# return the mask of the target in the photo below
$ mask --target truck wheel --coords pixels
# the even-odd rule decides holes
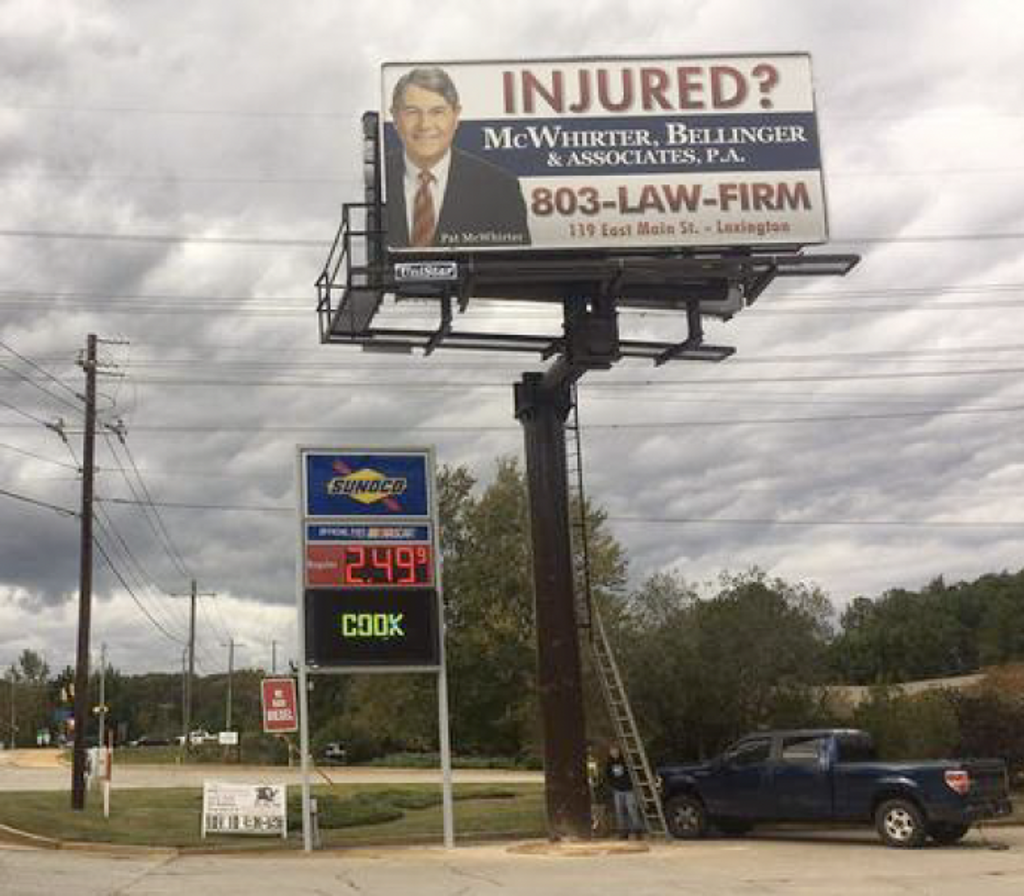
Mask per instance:
[[[970,824],[936,823],[928,828],[928,833],[935,842],[940,845],[951,845],[958,842],[966,835],[970,828]]]
[[[707,834],[708,820],[704,805],[695,797],[683,794],[672,798],[665,804],[665,815],[668,828],[673,837],[680,839],[698,839],[703,837]]]
[[[925,842],[926,832],[923,815],[914,803],[904,799],[893,799],[883,802],[875,812],[875,823],[877,831],[885,846],[901,848],[918,848]]]

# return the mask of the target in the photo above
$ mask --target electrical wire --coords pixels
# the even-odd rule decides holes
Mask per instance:
[[[72,470],[80,471],[79,467],[65,462],[52,459],[6,443],[0,443],[0,449],[5,449],[42,462]]]
[[[588,424],[584,429],[608,432],[638,430],[742,426],[767,426],[905,419],[992,414],[1014,414],[1024,411],[1024,405],[1005,405],[868,413],[781,417],[705,419],[595,423]],[[336,427],[328,425],[316,426],[292,425],[250,425],[221,423],[216,425],[167,423],[150,425],[134,424],[134,432],[177,433],[275,432],[282,433],[319,433],[336,431]],[[517,432],[521,429],[514,424],[485,424],[475,425],[418,424],[414,425],[358,425],[359,432],[436,432],[478,434],[488,432]]]
[[[176,244],[187,243],[264,247],[269,246],[328,250],[333,244],[331,240],[294,238],[274,236],[249,236],[93,231],[73,231],[20,228],[2,228],[0,236],[26,239]],[[1012,232],[944,234],[913,234],[886,236],[852,235],[848,236],[832,235],[829,243],[833,245],[859,245],[976,242],[1011,241],[1024,239],[1024,232]]]
[[[126,441],[120,442],[134,471],[139,489],[118,456],[111,433],[104,431],[103,436],[114,462],[118,473],[122,476],[142,513],[151,531],[177,571],[187,580],[194,578],[176,547],[158,510],[153,504],[151,495],[135,464],[134,459],[128,450]]]
[[[71,395],[78,403],[72,406],[77,410],[81,410],[81,403],[85,399],[80,394],[38,363],[18,352],[8,344],[0,340],[0,346],[15,356],[24,363],[43,375],[58,386],[71,394]]]
[[[76,511],[5,489],[0,488],[0,495],[25,503],[54,511],[62,515],[74,517],[80,516]]]
[[[41,418],[21,409],[4,399],[0,397],[0,405],[4,406],[34,423],[51,430],[55,430],[55,425]]]
[[[180,646],[184,646],[185,642],[168,632],[143,604],[115,564],[99,539],[94,536],[93,542],[110,569],[140,610],[157,630],[169,640]]]
[[[830,526],[871,527],[950,528],[972,529],[1007,528],[1024,528],[1024,521],[981,521],[915,520],[890,520],[826,519],[792,520],[772,518],[690,517],[667,517],[620,515],[609,513],[606,518],[611,523],[723,525],[796,526],[821,527]],[[215,510],[235,512],[294,513],[294,507],[262,505],[204,504],[169,503],[160,505],[180,509]]]

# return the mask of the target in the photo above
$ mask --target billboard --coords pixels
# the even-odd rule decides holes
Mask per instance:
[[[810,59],[806,53],[741,56],[578,59],[517,61],[389,63],[382,67],[382,135],[388,250],[393,252],[538,251],[548,250],[805,245],[827,241],[827,221]]]

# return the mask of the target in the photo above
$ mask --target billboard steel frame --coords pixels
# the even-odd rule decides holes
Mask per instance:
[[[585,728],[570,535],[565,444],[566,420],[573,403],[573,385],[589,370],[608,369],[623,358],[647,359],[658,365],[677,360],[720,362],[735,353],[732,347],[704,343],[703,317],[727,319],[755,302],[776,278],[846,275],[860,260],[856,254],[804,253],[801,246],[680,248],[610,251],[409,252],[388,253],[383,223],[386,219],[382,195],[379,120],[375,112],[363,116],[365,202],[344,204],[341,224],[316,285],[321,343],[357,345],[368,351],[431,354],[440,348],[534,354],[554,361],[544,373],[527,372],[515,386],[515,415],[523,426],[530,509],[538,657],[538,687],[543,724],[547,813],[550,836],[589,839],[591,832],[589,796],[585,776]],[[498,299],[561,306],[561,333],[460,330],[456,321],[470,306]],[[622,308],[675,311],[685,316],[686,337],[672,342],[621,338],[617,312]],[[378,326],[373,322],[388,295],[396,301],[423,300],[436,306],[437,322],[431,329]]]

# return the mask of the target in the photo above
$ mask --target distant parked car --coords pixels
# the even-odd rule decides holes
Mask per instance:
[[[207,743],[218,743],[218,737],[203,729],[199,729],[189,732],[189,744],[192,746],[198,746]],[[179,745],[184,744],[184,736],[178,735],[174,741]]]
[[[171,743],[170,738],[153,736],[142,736],[134,740],[128,742],[128,746],[133,747],[146,747],[169,746]]]
[[[324,761],[337,764],[343,764],[346,762],[347,754],[343,745],[339,742],[331,742],[326,745],[321,754]]]

